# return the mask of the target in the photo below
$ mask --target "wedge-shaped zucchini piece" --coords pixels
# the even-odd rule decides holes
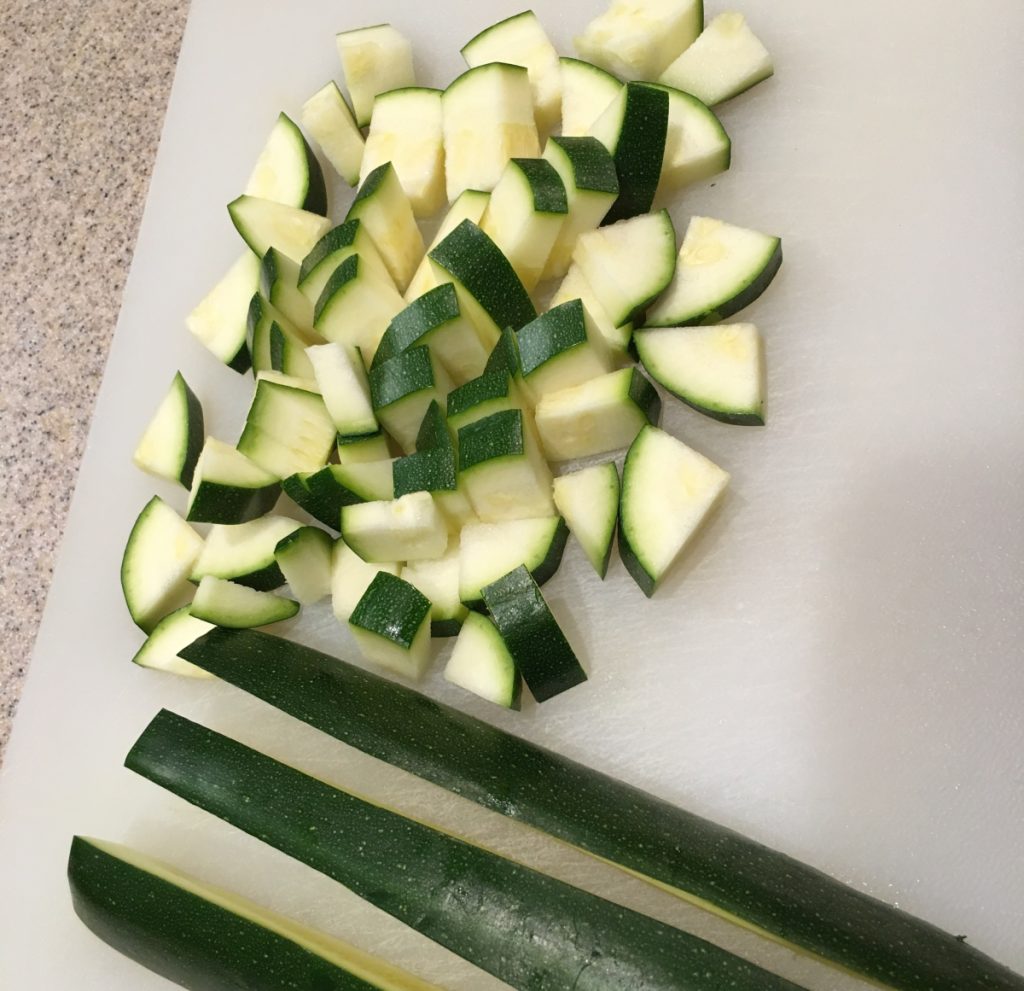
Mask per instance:
[[[460,549],[449,549],[442,557],[431,560],[409,562],[402,571],[402,578],[421,591],[431,601],[431,637],[456,637],[469,611],[459,597]]]
[[[273,590],[284,583],[284,578],[275,560],[274,553],[277,544],[287,535],[303,525],[297,521],[286,517],[269,515],[246,523],[234,525],[217,524],[212,527],[192,568],[190,579],[197,583],[207,576],[230,580],[260,591]]]
[[[299,289],[300,263],[293,260],[275,248],[270,248],[262,259],[260,277],[260,294],[308,339],[313,334],[314,304]]]
[[[542,585],[554,575],[560,565],[569,532],[563,520],[556,516],[498,522],[468,524],[462,531],[459,550],[459,599],[474,608],[483,604],[482,589],[520,566],[526,567],[538,585]]]
[[[324,216],[295,207],[248,195],[242,195],[228,205],[228,210],[235,228],[252,251],[261,259],[272,246],[296,262],[301,262],[316,243],[330,228],[330,221]]]
[[[770,284],[782,263],[782,247],[780,238],[727,224],[723,221],[705,217],[692,217],[681,245],[673,279],[664,293],[648,312],[645,321],[647,326],[684,326],[716,323],[738,312],[758,298]]]
[[[511,409],[495,413],[460,428],[458,432],[459,469],[474,510],[483,522],[492,522],[555,515],[551,494],[551,474],[522,410]]]
[[[316,305],[330,277],[349,256],[357,254],[365,266],[373,269],[374,273],[393,287],[393,281],[366,228],[354,218],[331,229],[316,243],[302,261],[299,275],[298,288],[314,307],[314,323],[316,315]]]
[[[726,12],[715,17],[696,40],[666,68],[660,78],[665,83],[690,93],[710,106],[723,102],[747,90],[772,75],[774,70],[770,54],[750,28],[743,14],[736,12]]]
[[[340,515],[342,506],[371,500],[393,498],[392,460],[380,462],[359,462],[347,464],[328,465],[315,472],[298,473],[282,480],[282,489],[297,505],[321,522],[335,530],[340,530]]]
[[[165,616],[160,620],[132,659],[139,666],[188,677],[201,678],[212,678],[208,672],[178,657],[179,651],[212,629],[213,625],[192,617],[187,604]]]
[[[535,422],[545,456],[550,461],[567,461],[620,450],[628,447],[642,428],[649,423],[657,425],[661,410],[661,400],[652,384],[633,366],[596,377],[576,386],[543,394],[535,410]]]
[[[730,477],[728,473],[669,434],[653,426],[647,426],[640,432],[630,448],[624,464],[620,507],[619,552],[627,569],[647,596],[651,597],[660,582],[725,491]]]
[[[643,791],[341,660],[265,633],[215,630],[183,650],[188,660],[345,743],[613,863],[723,917],[899,991],[990,989],[1020,991],[1021,978],[965,942],[796,860]],[[778,986],[755,982],[751,988]]]
[[[641,6],[630,0],[612,0],[610,7],[587,25],[583,33],[575,39],[575,46],[581,57],[625,79],[638,80],[655,80],[699,35],[703,27],[703,0],[646,0]]]
[[[541,158],[513,158],[508,163],[491,195],[490,202],[481,222],[481,230],[491,238],[510,263],[527,291],[532,291],[538,282],[568,214],[568,200],[562,178],[551,163]]]
[[[664,85],[669,97],[669,118],[658,196],[666,196],[681,188],[724,172],[731,165],[731,140],[715,114],[697,98],[689,93]]]
[[[522,677],[536,701],[543,702],[587,680],[587,676],[549,608],[537,584],[525,566],[521,566],[483,589],[482,593],[486,606]]]
[[[345,465],[389,460],[392,455],[388,437],[383,431],[379,430],[375,433],[355,436],[339,435],[336,448],[339,465]]]
[[[347,624],[349,618],[375,577],[383,572],[397,577],[402,571],[402,565],[394,562],[384,563],[367,563],[341,539],[335,543],[332,562],[331,591],[333,612],[340,623]]]
[[[619,190],[617,174],[614,162],[606,148],[594,137],[561,137],[555,136],[548,140],[543,157],[553,165],[563,182],[567,198],[568,212],[549,255],[541,279],[562,278],[569,268],[577,239],[582,234],[597,228],[617,198]]]
[[[366,175],[346,216],[346,221],[359,219],[373,241],[399,292],[404,292],[425,253],[425,245],[415,218],[412,204],[400,182],[395,168],[389,160]]]
[[[190,487],[204,439],[204,420],[202,406],[180,372],[176,372],[170,387],[145,430],[134,452],[133,460],[137,467],[150,474]]]
[[[602,579],[606,576],[617,521],[620,492],[620,482],[617,468],[613,461],[588,467],[554,478],[553,495],[558,509],[595,570]]]
[[[428,346],[456,384],[461,384],[481,374],[486,363],[488,353],[472,323],[462,314],[457,291],[452,283],[444,283],[416,298],[392,320],[381,340],[373,360],[374,367],[413,347],[421,345]]]
[[[331,991],[436,991],[440,989],[332,937],[270,911],[238,895],[191,877],[164,863],[132,849],[101,840],[77,836],[72,841],[67,874],[76,913],[99,938],[137,962],[174,983],[191,988],[259,988],[269,991],[291,991],[297,987]]]
[[[604,337],[597,329],[580,300],[572,300],[549,310],[521,329],[517,334],[523,380],[535,402],[550,392],[573,387],[612,370],[613,361]]]
[[[191,614],[196,618],[221,627],[240,629],[270,625],[293,617],[299,610],[299,603],[267,591],[260,591],[232,581],[207,575],[201,580],[190,608]]]
[[[573,257],[574,262],[600,302],[613,325],[617,327],[630,322],[639,314],[670,284],[676,269],[676,242],[674,229],[667,211],[663,210],[656,213],[637,217],[582,235],[577,242]]]
[[[366,658],[379,666],[416,680],[422,677],[430,661],[431,603],[417,588],[400,578],[382,570],[374,577],[349,618],[348,625],[358,646]]]
[[[416,86],[411,43],[389,23],[342,32],[336,35],[336,44],[356,122],[361,128],[370,125],[375,98],[380,94],[400,88]]]
[[[477,378],[450,392],[447,399],[447,410],[448,422],[452,429],[456,431],[469,424],[501,411],[522,408],[520,400],[514,389],[510,376],[504,370],[499,372],[487,372]]]
[[[417,435],[425,414],[431,402],[444,403],[450,384],[447,375],[426,346],[418,346],[405,351],[373,368],[369,375],[370,394],[375,414],[389,434],[407,453],[415,450]]]
[[[794,985],[693,936],[499,856],[483,848],[317,780],[173,713],[163,711],[151,722],[126,758],[126,767],[345,885],[352,891],[516,989],[571,988],[583,972],[590,987],[688,991],[728,988],[732,991],[800,991]],[[506,774],[500,771],[494,779],[505,784]],[[501,752],[485,755],[500,762]]]
[[[273,378],[261,373],[237,449],[258,465],[278,478],[284,478],[297,472],[314,471],[326,463],[337,434],[321,397],[303,379]]]
[[[492,621],[484,615],[474,612],[467,615],[458,634],[458,639],[444,670],[444,679],[486,700],[507,708],[519,709],[521,694],[521,678],[506,644]]]
[[[300,378],[312,378],[312,367],[305,353],[306,346],[312,342],[313,338],[303,333],[258,292],[250,302],[247,319],[253,372],[258,373],[274,371]]]
[[[462,191],[451,204],[436,233],[405,292],[406,299],[411,302],[443,282],[451,282],[446,273],[438,274],[431,262],[428,254],[439,244],[465,219],[479,224],[489,202],[490,194],[484,191],[469,189]]]
[[[283,111],[278,117],[265,145],[258,158],[244,191],[247,195],[269,200],[322,215],[327,215],[327,191],[319,162],[296,124]]]
[[[275,547],[275,560],[294,597],[303,605],[312,604],[330,595],[332,562],[334,541],[325,531],[313,526],[303,526],[285,536]]]
[[[326,408],[339,435],[349,438],[377,433],[378,423],[372,408],[366,371],[359,353],[355,348],[335,342],[309,348],[307,353]]]
[[[362,183],[378,167],[390,162],[416,216],[421,218],[434,216],[446,204],[442,120],[441,90],[408,86],[380,94],[374,102],[372,118],[361,166],[360,179]]]
[[[490,191],[496,185],[508,160],[514,157],[538,157],[540,150],[528,70],[521,66],[489,61],[462,74],[449,85],[442,98],[447,198],[451,202],[466,189]]]
[[[212,354],[229,367],[240,373],[248,371],[252,363],[247,342],[247,316],[250,300],[259,288],[260,258],[248,250],[231,267],[225,275],[187,317],[186,324],[188,329]]]
[[[346,506],[341,509],[341,532],[346,544],[368,563],[379,563],[438,559],[446,552],[448,541],[448,526],[429,492],[421,491],[409,493],[395,500],[368,502]]]
[[[590,129],[590,133],[602,143],[615,160],[620,194],[605,216],[604,223],[610,223],[643,214],[650,210],[659,184],[667,139],[669,112],[669,100],[666,90],[644,83],[628,82]]]
[[[559,61],[562,87],[562,113],[561,135],[565,137],[585,136],[591,134],[591,127],[618,95],[623,85],[618,78],[595,65],[575,58],[561,57]]]
[[[189,600],[193,592],[187,580],[203,548],[203,539],[162,499],[154,497],[145,506],[138,517],[126,542],[120,573],[122,589],[129,612],[134,622],[147,633],[151,632],[162,618]]]
[[[549,308],[553,308],[571,300],[578,299],[582,302],[587,313],[604,339],[616,364],[628,360],[627,352],[633,333],[633,324],[629,321],[617,327],[610,317],[603,303],[584,275],[579,265],[574,262],[570,266],[564,278],[550,301]]]
[[[364,148],[364,139],[351,111],[336,83],[332,79],[309,98],[301,107],[300,118],[303,126],[319,147],[324,156],[333,168],[350,187],[358,185],[360,169]]]
[[[389,278],[385,279],[358,253],[346,258],[331,274],[317,302],[315,310],[315,329],[327,341],[340,343],[359,348],[365,363],[373,360],[378,344],[391,320],[405,307],[405,301]]]
[[[256,464],[236,449],[210,436],[206,441],[197,464],[186,517],[191,522],[232,524],[243,523],[263,515],[273,508],[280,494],[280,484],[277,476]]]
[[[561,107],[561,80],[557,53],[534,11],[527,10],[487,27],[462,47],[461,54],[471,68],[491,63],[503,63],[522,66],[527,69],[532,92],[534,111],[538,132],[551,131],[558,124]]]
[[[638,332],[635,338],[638,353],[644,366],[656,381],[693,408],[723,422],[745,425],[763,425],[764,385],[764,366],[761,336],[754,324],[740,323],[704,327],[652,328]]]

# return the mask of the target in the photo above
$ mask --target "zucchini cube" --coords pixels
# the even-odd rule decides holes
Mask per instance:
[[[431,601],[414,586],[393,574],[378,572],[357,604],[348,621],[349,627],[361,651],[368,660],[391,671],[417,680],[421,678],[430,661]]]
[[[429,492],[412,492],[396,500],[368,502],[343,507],[341,511],[341,532],[346,543],[367,562],[411,561],[436,559],[446,552],[449,537],[446,521]]]
[[[448,376],[426,346],[419,346],[403,352],[373,368],[369,374],[370,395],[375,414],[385,429],[406,453],[415,450],[417,435],[427,409],[434,402],[443,403],[450,386]]]

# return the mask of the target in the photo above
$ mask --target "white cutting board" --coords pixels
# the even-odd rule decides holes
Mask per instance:
[[[1024,971],[1024,625],[1024,401],[1024,277],[1019,77],[1024,5],[1008,0],[942,11],[926,0],[826,4],[816,0],[745,0],[745,11],[776,57],[779,75],[721,110],[735,145],[732,171],[682,197],[675,218],[698,212],[783,235],[786,263],[771,289],[745,315],[764,330],[770,372],[767,428],[726,427],[669,402],[665,425],[734,474],[726,505],[653,601],[644,600],[617,560],[600,584],[574,545],[546,593],[591,673],[589,684],[521,714],[499,713],[429,678],[426,691],[793,854],[970,940],[1009,965]],[[184,331],[183,318],[240,250],[223,205],[238,193],[278,109],[290,111],[337,70],[333,32],[388,18],[413,38],[422,80],[442,86],[461,68],[457,47],[483,26],[520,8],[508,3],[304,3],[198,0],[193,6],[121,316],[0,791],[0,987],[16,991],[167,988],[103,946],[72,915],[62,870],[73,832],[127,841],[392,958],[453,989],[492,989],[501,985],[322,878],[122,769],[127,748],[161,705],[192,716],[328,779],[347,784],[699,933],[821,991],[862,986],[745,934],[465,802],[357,754],[231,690],[143,672],[128,663],[141,638],[124,610],[117,579],[121,549],[136,512],[155,490],[183,506],[183,493],[139,475],[129,463],[135,440],[176,367],[205,401],[210,430],[233,441],[246,404],[248,381],[218,366]],[[563,52],[599,3],[541,1],[536,8]],[[293,626],[295,637],[353,656],[325,609]]]

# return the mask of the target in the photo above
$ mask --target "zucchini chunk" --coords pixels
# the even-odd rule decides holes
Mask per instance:
[[[354,464],[389,460],[392,455],[388,437],[383,431],[379,430],[375,433],[355,436],[339,435],[336,447],[338,462],[342,465]]]
[[[453,650],[444,670],[445,680],[505,708],[519,709],[521,696],[521,678],[506,644],[492,621],[481,613],[468,613],[464,620]]]
[[[190,608],[193,617],[218,626],[237,629],[265,626],[291,618],[297,614],[300,607],[298,602],[277,595],[272,592],[259,590],[228,580],[206,575],[201,580]]]
[[[692,217],[685,232],[672,280],[664,294],[648,311],[645,323],[649,326],[679,326],[717,323],[740,311],[759,297],[767,288],[782,264],[781,240],[777,237],[738,227],[708,217]]]
[[[488,62],[465,72],[450,83],[442,98],[447,198],[450,202],[467,189],[489,191],[496,185],[509,159],[517,157],[537,158],[540,148],[529,76],[526,68],[501,62]]]
[[[405,351],[371,369],[369,376],[370,395],[375,414],[385,429],[405,452],[415,451],[417,434],[430,403],[444,403],[450,384],[447,375],[427,347],[421,345]]]
[[[347,545],[368,563],[384,563],[398,560],[402,561],[433,560],[444,555],[448,542],[448,532],[445,520],[428,491],[410,492],[396,500],[367,502],[346,506],[341,509],[341,534]]]
[[[328,213],[327,191],[319,162],[296,124],[283,111],[279,116],[253,169],[244,191],[247,195],[269,200],[324,216]]]
[[[236,894],[191,877],[162,862],[124,846],[77,835],[72,840],[67,870],[75,912],[93,933],[126,956],[172,982],[190,988],[258,988],[268,991],[292,991],[296,988],[315,988],[319,991],[442,991],[418,978],[341,941],[272,912]]]
[[[459,548],[450,549],[442,556],[433,560],[409,561],[402,571],[402,578],[415,587],[429,599],[431,604],[431,636],[437,638],[458,636],[469,610],[462,602],[459,595],[460,557]]]
[[[692,94],[710,107],[723,102],[747,90],[772,75],[774,70],[770,54],[750,28],[743,14],[736,12],[727,12],[718,15],[707,25],[699,37],[668,66],[660,77],[660,81]]]
[[[419,87],[407,87],[380,94],[374,102],[372,119],[360,170],[360,181],[364,182],[376,168],[390,162],[417,218],[432,217],[446,204],[441,95],[441,90]]]
[[[155,496],[145,506],[136,520],[127,540],[122,560],[120,576],[125,601],[133,621],[148,634],[162,618],[189,600],[192,591],[187,580],[204,546],[202,538],[163,500]]]
[[[629,447],[640,430],[649,423],[658,424],[661,408],[661,400],[651,383],[633,366],[596,377],[576,386],[546,393],[540,399],[535,410],[535,423],[545,457],[550,461],[567,461],[615,451]]]
[[[618,364],[629,360],[628,351],[633,332],[633,324],[628,321],[617,327],[610,317],[603,303],[584,275],[579,265],[573,262],[570,266],[549,304],[550,309],[574,299],[579,299],[608,346],[614,363]]]
[[[330,227],[330,221],[324,216],[270,200],[248,195],[243,195],[228,204],[228,211],[236,230],[252,251],[261,259],[272,246],[296,262],[300,262]]]
[[[351,187],[355,187],[359,181],[360,168],[365,145],[363,136],[348,105],[335,82],[331,80],[315,93],[303,104],[300,114],[301,123],[319,147],[324,156],[341,178]]]
[[[458,592],[460,601],[476,609],[483,605],[483,589],[520,566],[525,566],[537,584],[542,585],[554,575],[560,565],[569,532],[563,519],[555,516],[490,523],[471,523],[462,530],[459,551],[459,575]]]
[[[542,133],[552,130],[559,120],[561,105],[561,82],[558,55],[539,20],[531,9],[507,18],[483,30],[461,48],[461,52],[468,66],[472,68],[489,63],[502,63],[522,66],[527,69],[532,92],[533,107],[538,131]]]
[[[402,572],[402,565],[394,562],[375,564],[367,563],[341,539],[335,543],[332,562],[331,585],[332,609],[338,621],[343,624],[347,623],[357,605],[376,576],[383,572],[396,576]]]
[[[163,617],[153,629],[131,661],[142,667],[193,678],[211,678],[209,672],[186,661],[179,656],[181,650],[212,629],[214,625],[192,617],[189,606],[185,605]]]
[[[176,372],[172,383],[142,435],[133,455],[135,465],[149,474],[178,482],[187,488],[191,487],[193,475],[204,443],[204,420],[202,406],[180,372]]]
[[[327,411],[339,435],[349,439],[377,433],[379,426],[371,404],[368,379],[358,349],[334,342],[312,347],[306,351]]]
[[[423,675],[431,659],[431,603],[417,588],[400,578],[385,571],[377,573],[356,605],[348,621],[349,628],[361,651],[368,660],[396,673],[418,681]]]
[[[667,140],[669,113],[669,99],[666,90],[646,83],[631,82],[626,84],[613,101],[593,124],[589,132],[602,143],[614,159],[620,194],[605,216],[604,223],[610,223],[643,214],[650,210],[659,184]]]
[[[192,522],[235,524],[246,522],[268,513],[277,502],[281,491],[278,477],[262,468],[236,449],[210,436],[206,441],[197,464],[189,501],[186,519]]]
[[[293,260],[275,248],[270,248],[261,260],[260,281],[260,295],[295,326],[307,344],[312,342],[314,314],[314,302],[309,300],[299,289],[300,263]]]
[[[669,117],[660,179],[656,199],[668,196],[679,189],[726,171],[731,165],[731,139],[714,113],[701,101],[687,92],[667,86],[662,86],[669,95]]]
[[[313,604],[330,595],[332,561],[334,541],[325,531],[313,526],[303,526],[287,535],[276,545],[274,553],[275,560],[294,597],[303,605]]]
[[[556,506],[597,573],[602,579],[606,576],[618,515],[620,492],[620,481],[617,468],[613,462],[606,462],[556,477],[553,484],[553,495]]]
[[[700,412],[724,422],[743,425],[760,425],[764,423],[764,365],[761,335],[754,324],[740,323],[703,327],[651,328],[637,332],[635,336],[637,351],[644,366],[655,380],[684,402]]]
[[[451,391],[447,398],[447,416],[449,425],[456,431],[469,424],[498,412],[513,409],[523,409],[522,404],[515,390],[511,376],[506,371],[489,371]]]
[[[440,284],[438,275],[432,265],[429,254],[439,244],[465,219],[479,224],[489,202],[490,192],[468,189],[461,192],[451,204],[436,233],[407,288],[405,294],[407,301],[411,302]]]
[[[248,312],[247,321],[253,372],[257,374],[269,371],[277,371],[300,378],[312,378],[312,367],[305,353],[305,348],[313,339],[304,334],[258,292],[252,298]]]
[[[623,84],[617,77],[597,66],[576,58],[562,57],[559,59],[562,87],[562,98],[561,113],[562,117],[561,134],[564,138],[589,135],[593,124],[618,95]]]
[[[458,432],[459,471],[476,514],[484,523],[555,515],[551,494],[551,474],[522,410],[510,409],[492,414],[460,428]]]
[[[248,250],[235,263],[207,295],[187,316],[186,325],[190,333],[219,360],[236,372],[245,373],[252,366],[247,340],[247,317],[250,300],[259,288],[260,258]]]
[[[703,0],[646,0],[641,6],[630,0],[612,0],[610,7],[588,24],[582,34],[575,38],[575,46],[581,57],[626,80],[653,80],[696,40],[703,27]]]
[[[364,266],[369,267],[386,285],[395,286],[365,226],[354,218],[330,229],[313,247],[302,261],[299,275],[298,288],[313,306],[314,324],[316,316],[316,306],[331,276],[348,257],[358,254]]]
[[[197,583],[207,576],[230,580],[260,591],[269,591],[283,584],[284,578],[275,560],[274,552],[277,545],[288,534],[302,526],[298,521],[286,517],[268,515],[246,523],[234,525],[216,524],[212,526],[192,569],[190,580]]]
[[[336,35],[336,44],[357,125],[362,128],[370,124],[375,100],[379,94],[400,88],[416,86],[411,43],[389,23],[374,26],[341,32]]]
[[[650,598],[666,573],[723,494],[730,477],[728,473],[669,434],[653,426],[646,426],[639,433],[630,448],[624,464],[620,507],[619,550],[627,569],[645,594]]]
[[[363,180],[346,217],[346,222],[357,218],[367,231],[399,292],[404,292],[425,253],[425,245],[414,215],[413,205],[401,183],[395,166],[389,160],[369,172]]]
[[[571,987],[583,972],[590,987],[658,991],[705,991],[709,988],[728,988],[732,991],[800,991],[793,984],[689,934],[601,898],[309,776],[185,718],[163,711],[150,723],[125,760],[130,770],[335,879],[357,894],[520,991]]]

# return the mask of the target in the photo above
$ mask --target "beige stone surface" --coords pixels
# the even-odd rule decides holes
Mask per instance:
[[[187,13],[187,0],[95,0],[91,3],[7,0],[0,30],[0,364],[0,756],[7,740],[34,642],[136,238]]]

